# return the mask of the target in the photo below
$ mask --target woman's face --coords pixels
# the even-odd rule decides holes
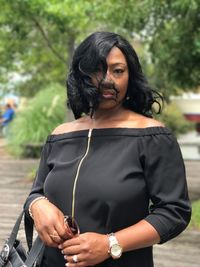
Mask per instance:
[[[92,81],[95,86],[100,90],[101,96],[101,97],[98,109],[108,109],[113,108],[117,106],[121,106],[124,99],[125,98],[128,85],[129,77],[129,72],[127,63],[126,59],[124,55],[119,48],[115,47],[113,47],[110,51],[106,59],[107,65],[107,70],[106,75],[102,73],[101,67],[98,72],[93,75],[92,76]]]

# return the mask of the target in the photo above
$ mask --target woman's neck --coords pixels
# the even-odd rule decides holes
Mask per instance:
[[[130,111],[123,108],[124,107],[120,107],[118,108],[106,110],[105,109],[101,111],[102,110],[95,111],[95,112],[92,118],[88,116],[84,119],[86,119],[86,121],[84,120],[88,125],[88,127],[93,128],[99,128],[112,127],[116,127],[120,126],[122,122],[128,121],[130,116]]]
[[[122,119],[123,115],[124,117],[124,113],[125,109],[124,108],[120,106],[119,108],[119,106],[117,107],[116,108],[107,110],[103,109],[104,110],[99,109],[96,111],[94,113],[92,118],[96,123],[101,122],[113,120],[118,120]]]

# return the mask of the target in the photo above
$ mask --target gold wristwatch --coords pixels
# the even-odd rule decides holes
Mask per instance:
[[[115,259],[119,259],[121,257],[122,253],[123,250],[114,234],[115,233],[110,233],[109,235],[108,233],[109,248],[108,252],[114,260]]]

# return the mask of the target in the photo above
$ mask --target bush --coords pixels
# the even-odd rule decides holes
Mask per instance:
[[[197,229],[199,230],[200,228],[200,200],[198,200],[192,203],[192,216],[190,224],[190,228]]]
[[[195,128],[195,124],[185,119],[182,113],[177,106],[173,103],[172,103],[165,106],[163,111],[161,115],[157,116],[157,118],[161,121],[177,136],[181,134],[188,133],[186,132],[190,131]]]
[[[33,98],[28,101],[27,106],[18,112],[10,127],[9,132],[9,143],[12,151],[15,155],[26,156],[38,157],[41,151],[41,147],[47,137],[57,125],[66,121],[66,107],[65,102],[66,98],[65,91],[63,87],[57,84],[54,84],[41,91]],[[30,147],[33,147],[32,155],[30,155]]]

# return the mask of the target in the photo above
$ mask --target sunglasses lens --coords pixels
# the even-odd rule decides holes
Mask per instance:
[[[70,216],[65,216],[65,221],[68,225],[73,235],[76,235],[80,233],[78,225],[75,219]]]

